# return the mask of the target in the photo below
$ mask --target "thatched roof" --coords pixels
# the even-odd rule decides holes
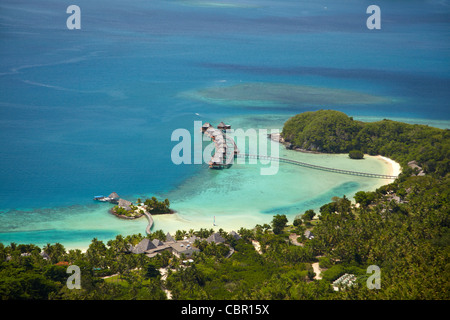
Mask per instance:
[[[231,127],[231,125],[227,125],[223,122],[219,123],[219,124],[217,128],[220,129],[230,129]]]
[[[163,245],[163,241],[162,243],[159,239],[155,239],[153,240],[152,241],[152,242],[156,247],[161,246]]]
[[[225,241],[225,239],[218,233],[213,233],[213,234],[205,240],[209,243],[213,242],[216,243],[224,243]]]
[[[155,249],[156,247],[147,237],[140,242],[135,247],[131,249],[131,252],[135,254],[141,254],[148,250]]]
[[[116,192],[112,192],[108,197],[112,199],[119,199],[120,198],[118,194]]]
[[[207,122],[205,123],[204,123],[202,127],[204,128],[208,128],[213,126],[209,123]]]
[[[50,257],[45,251],[41,251],[43,252],[40,252],[40,255],[43,259],[48,260],[50,259]]]
[[[418,168],[420,169],[422,168],[418,165],[417,161],[413,160],[413,161],[408,162],[408,166],[414,169],[414,168]]]
[[[241,239],[241,236],[237,233],[235,231],[231,231],[230,234],[235,240],[237,240]]]
[[[171,233],[167,233],[166,236],[166,242],[176,242],[176,240],[169,234]]]
[[[118,206],[122,208],[127,210],[131,210],[130,206],[132,205],[132,202],[129,201],[124,199],[119,199],[118,204]]]
[[[201,239],[196,236],[194,234],[193,236],[187,239],[187,241],[190,243],[194,243],[198,238],[199,240]]]

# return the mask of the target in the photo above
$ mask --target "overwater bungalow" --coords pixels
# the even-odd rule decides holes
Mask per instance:
[[[118,194],[116,192],[112,192],[108,197],[102,196],[104,195],[99,196],[95,196],[94,199],[95,201],[108,202],[112,203],[117,204],[120,198]]]
[[[210,128],[214,127],[209,123],[207,122],[203,124],[201,129],[202,131],[203,132],[204,132]]]
[[[223,122],[219,123],[219,124],[217,128],[221,130],[224,130],[231,129],[231,125],[227,125]]]
[[[226,149],[222,146],[218,148],[217,148],[215,152],[220,154],[224,154],[226,153]]]
[[[214,141],[215,145],[215,151],[214,155],[209,163],[209,167],[216,169],[229,168],[231,165],[230,161],[226,161],[230,157],[236,156],[239,152],[234,140],[226,136],[226,130],[231,129],[231,125],[227,125],[222,121],[215,130],[209,123],[205,123],[202,127],[202,132],[206,134]]]
[[[107,197],[112,200],[117,200],[117,202],[120,198],[119,195],[115,192],[113,192]]]

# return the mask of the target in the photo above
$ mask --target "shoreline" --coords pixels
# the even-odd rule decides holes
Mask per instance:
[[[281,135],[280,133],[275,133],[277,134],[268,134],[268,138],[273,141],[281,144],[285,146],[287,148],[286,149],[303,153],[316,154],[322,154],[327,155],[332,153],[327,153],[316,151],[312,151],[299,148],[288,148],[289,143],[287,143]],[[387,157],[379,155],[373,157],[384,161],[388,166],[388,171],[387,175],[394,176],[398,177],[401,172],[402,172],[401,165],[395,161]],[[369,156],[371,155],[365,154],[363,155],[365,156]],[[339,153],[333,153],[335,154],[341,154]],[[345,153],[340,153],[343,154],[347,154]]]
[[[187,212],[196,214],[186,216],[182,209],[183,214],[179,215],[177,211],[170,209],[171,213],[152,215],[152,221],[148,220],[144,222],[142,216],[132,218],[126,217],[122,217],[112,214],[115,219],[124,221],[126,226],[133,221],[141,221],[133,227],[131,223],[129,230],[134,229],[142,224],[142,230],[137,232],[148,233],[152,227],[166,231],[179,230],[190,228],[196,229],[201,228],[212,228],[216,230],[222,228],[229,231],[238,229],[234,224],[239,221],[239,217],[234,217],[233,215],[227,216],[227,214],[221,215],[219,211],[215,213],[214,207],[207,217],[202,217],[201,213],[197,214],[197,210],[188,207]],[[401,172],[401,168],[399,164],[391,159],[379,155],[377,156],[371,156],[379,160],[383,160],[382,165],[384,172],[389,172],[388,175],[397,176]],[[255,214],[251,209],[248,215],[252,217],[246,223],[238,225],[242,227],[250,228],[261,222],[260,218],[266,220],[272,217],[262,213]],[[89,247],[91,239],[86,244],[81,241],[60,241],[67,249],[78,248],[84,251]],[[314,152],[305,152],[301,150],[292,149],[301,153],[320,154],[333,156],[333,154]],[[212,216],[219,217],[218,225],[212,226]],[[380,183],[388,184],[391,183],[381,178]],[[114,229],[121,230],[123,226],[114,225]],[[273,137],[275,142],[279,142],[277,137]],[[127,234],[129,231],[124,232],[118,232],[121,234]],[[129,234],[135,234],[137,231],[133,231]],[[186,224],[183,222],[187,219],[188,223]],[[128,230],[128,227],[124,228]]]
[[[378,155],[374,157],[384,161],[389,167],[388,175],[394,176],[398,177],[401,172],[402,172],[401,165],[395,161],[389,158],[379,155]]]

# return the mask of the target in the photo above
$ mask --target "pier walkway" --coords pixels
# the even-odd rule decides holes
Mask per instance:
[[[216,129],[209,123],[204,124],[201,129],[203,133],[209,137],[214,142],[215,146],[215,152],[209,163],[209,167],[212,168],[219,169],[230,166],[236,154],[240,152],[234,140],[226,136],[226,130],[232,127],[221,122]]]
[[[350,175],[360,176],[372,178],[389,179],[396,179],[398,176],[385,175],[381,174],[367,173],[354,171],[339,169],[320,166],[298,161],[280,157],[275,157],[259,155],[251,154],[237,154],[236,157],[239,158],[257,159],[266,160],[278,161],[291,164],[309,168],[311,169],[320,170],[324,171]]]
[[[146,211],[144,211],[144,213],[147,218],[149,222],[146,228],[146,233],[149,234],[151,233],[151,227],[152,227],[154,222],[152,217],[151,214]]]

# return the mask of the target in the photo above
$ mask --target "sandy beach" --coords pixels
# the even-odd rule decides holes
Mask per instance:
[[[376,157],[386,162],[389,166],[389,172],[386,174],[393,176],[398,176],[401,172],[401,168],[400,164],[389,158],[380,155],[376,156]]]

